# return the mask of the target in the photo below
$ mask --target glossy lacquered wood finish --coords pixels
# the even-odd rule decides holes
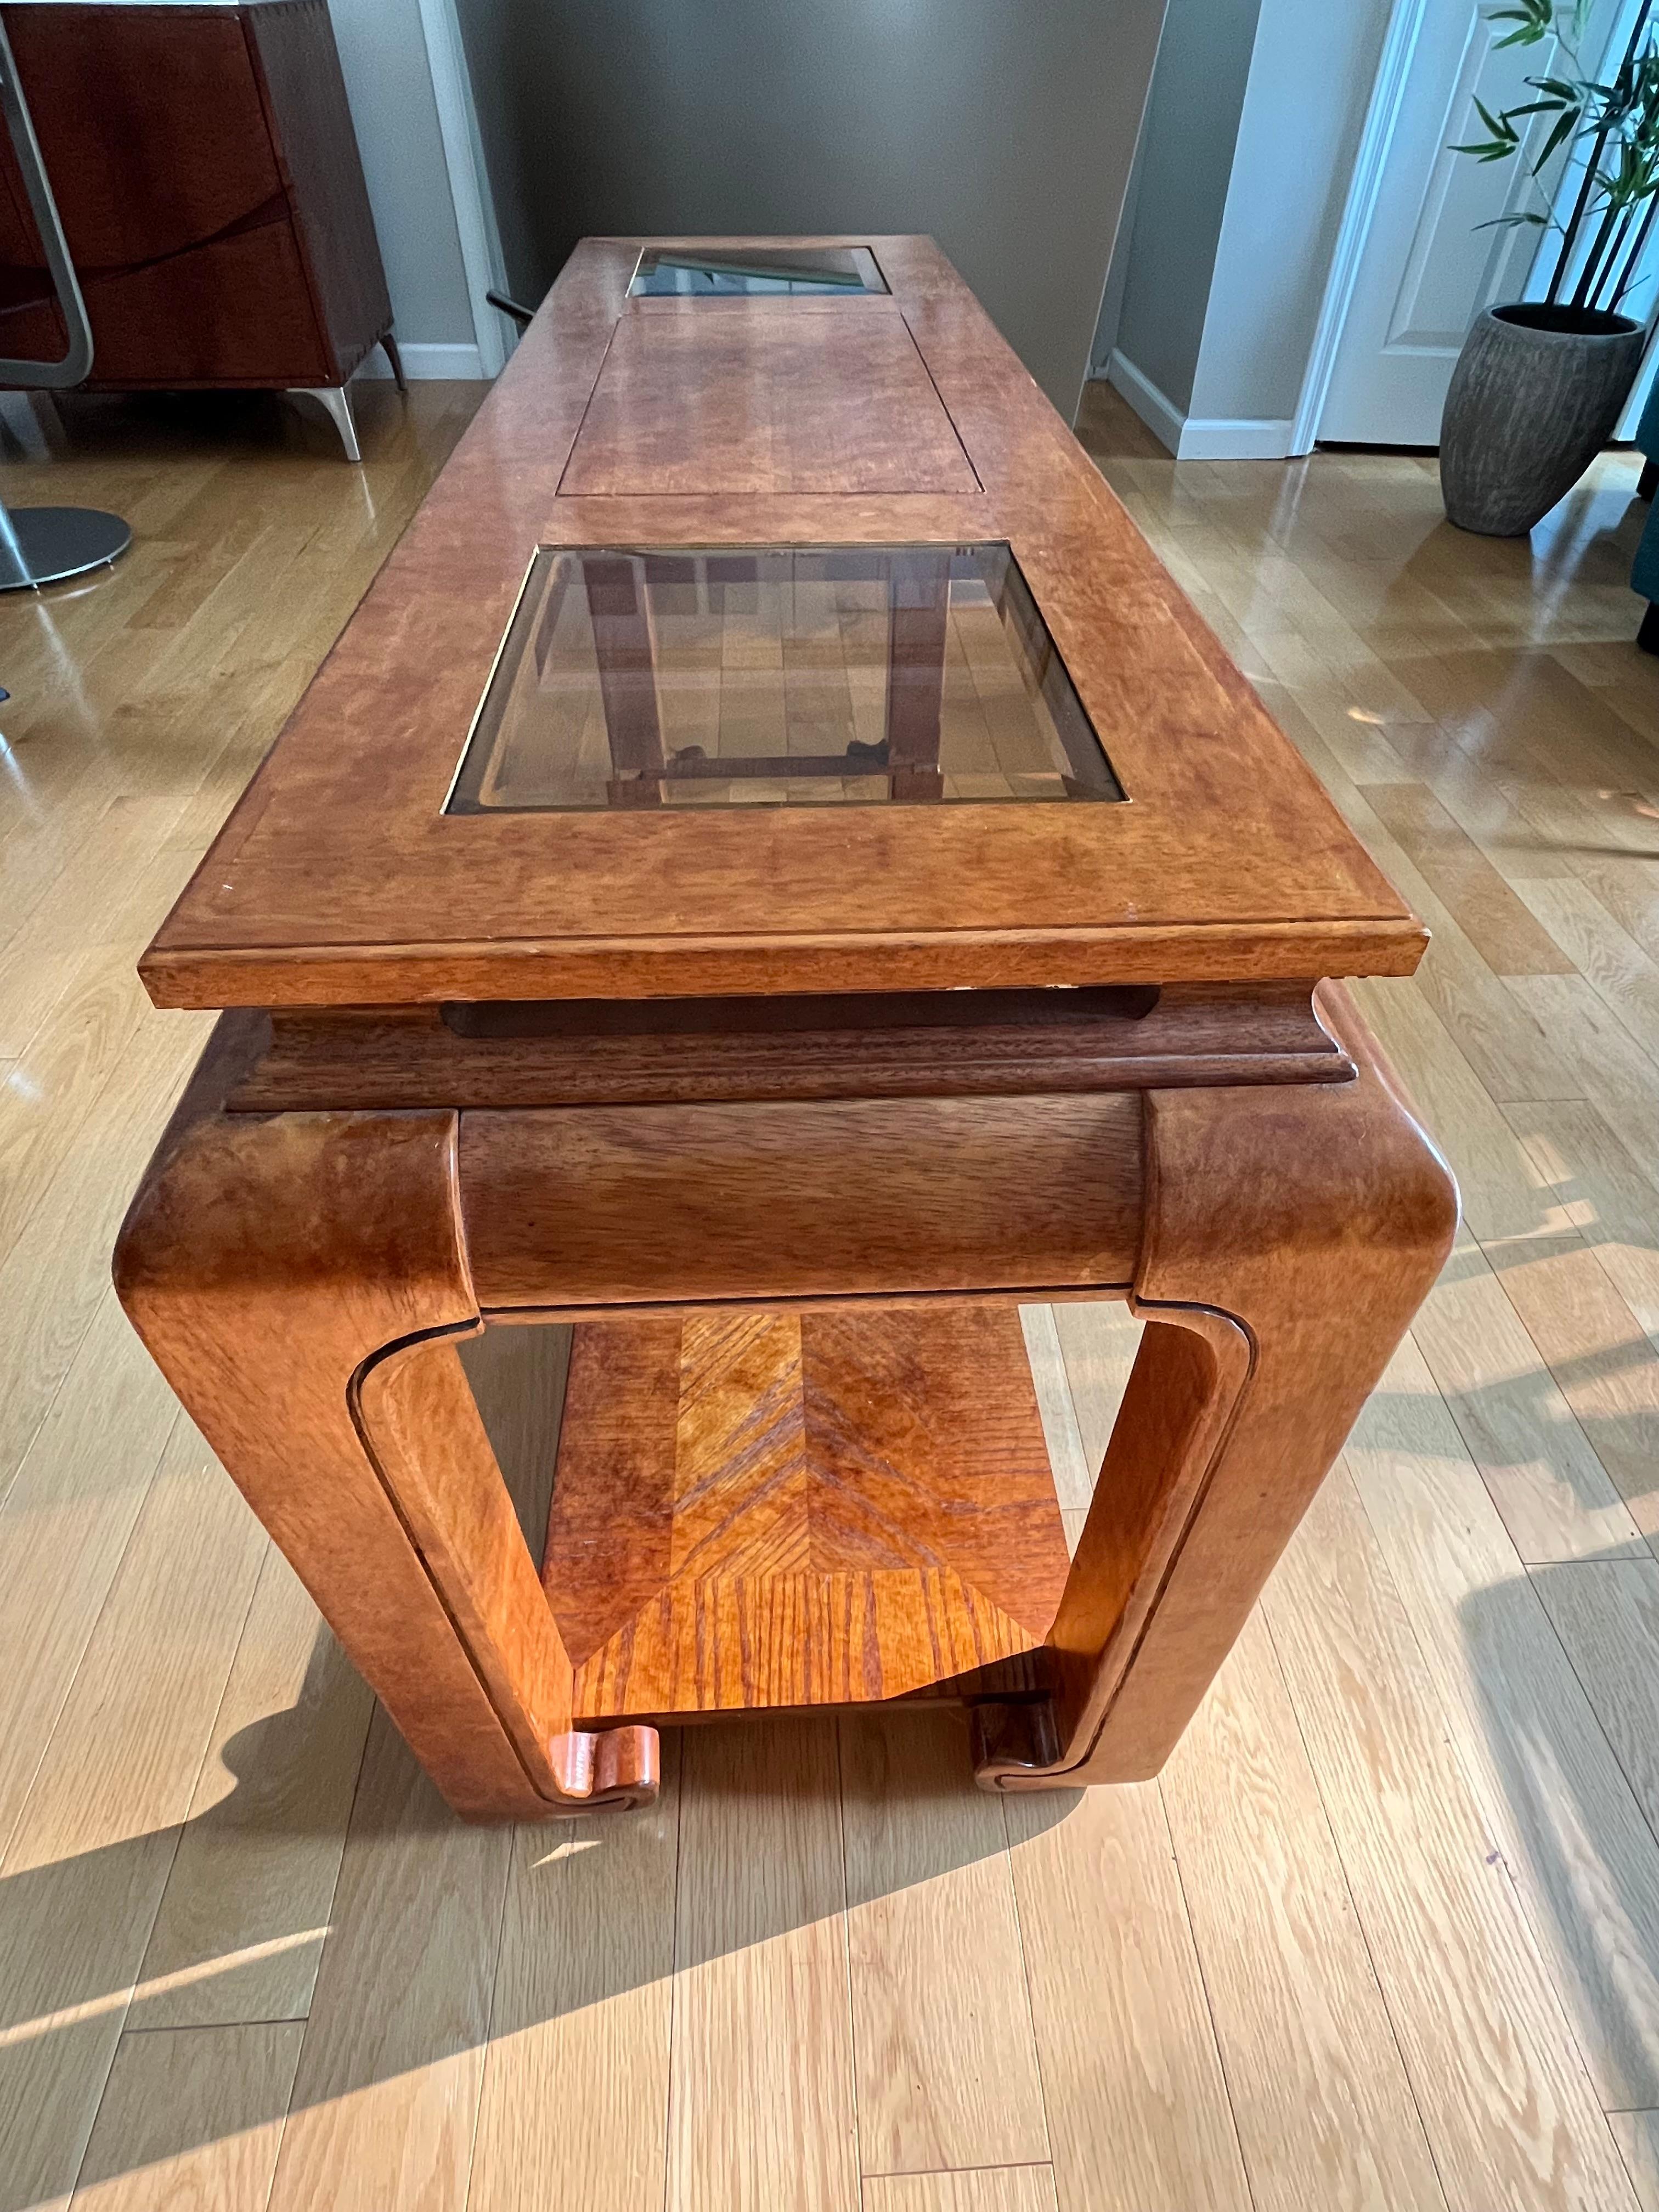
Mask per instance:
[[[331,1106],[524,1106],[1023,1095],[1225,1084],[1346,1081],[1354,1065],[1318,1020],[1306,985],[1048,991],[823,996],[805,999],[475,1005],[403,1011],[278,1012],[270,1044],[230,1097],[232,1110],[264,1111]]]
[[[234,441],[198,409],[65,408],[64,453],[7,461],[9,500],[82,500],[143,520],[138,554],[89,592],[8,612],[8,867],[36,864],[4,906],[0,1329],[0,1786],[12,2033],[0,2063],[0,2170],[39,2198],[148,2207],[222,2202],[309,2212],[349,2174],[395,2202],[404,2147],[433,2144],[432,2186],[473,2212],[526,2212],[558,2176],[585,2212],[688,2212],[738,2191],[782,2203],[859,2162],[868,2211],[1102,2212],[1103,2176],[1138,2204],[1331,2212],[1333,2203],[1462,2204],[1636,2212],[1618,2149],[1654,2189],[1659,1848],[1641,1808],[1658,1812],[1659,1571],[1628,1516],[1650,1529],[1656,1264],[1653,841],[1659,665],[1634,652],[1626,574],[1644,518],[1633,453],[1610,452],[1528,544],[1474,540],[1443,524],[1431,458],[1322,453],[1288,466],[1120,459],[1137,427],[1095,392],[1096,448],[1140,519],[1436,933],[1419,976],[1358,994],[1464,1182],[1467,1235],[1160,1783],[999,1801],[972,1791],[957,1716],[934,1708],[704,1725],[665,1752],[660,1805],[638,1818],[502,1831],[459,1826],[382,1722],[357,1678],[288,1571],[261,1539],[105,1291],[107,1239],[209,1021],[147,1010],[131,968],[179,883],[415,503],[472,389],[365,387],[362,432],[376,513],[297,410],[253,410]],[[1055,1309],[1091,1474],[1135,1325],[1112,1304]],[[242,2063],[264,2038],[306,2047],[293,2099]],[[778,2182],[782,2098],[829,2081],[804,2117]],[[542,1333],[493,1329],[466,1347],[528,1358]],[[1055,1446],[1073,1527],[1089,1486]]]
[[[866,1702],[936,1689],[962,1696],[1033,1687],[1040,1679],[1020,1656],[1041,1649],[1066,1583],[1068,1559],[1018,1318],[1012,1308],[935,1304],[922,1310],[855,1314],[744,1313],[583,1324],[575,1333],[543,1571],[549,1598],[576,1668],[575,1708],[585,1720]]]
[[[980,486],[894,299],[791,299],[781,315],[775,300],[746,298],[632,301],[619,321],[559,486],[561,495],[976,493]]]
[[[449,1339],[478,1327],[455,1194],[456,1116],[441,1109],[394,1116],[334,1114],[255,1120],[222,1113],[223,1092],[258,1036],[258,1018],[226,1017],[173,1118],[123,1226],[115,1259],[116,1288],[146,1345],[451,1803],[473,1817],[532,1817],[594,1798],[597,1746],[570,1744],[570,1672]],[[655,1741],[631,1735],[613,1748],[599,1787],[617,1802],[651,1794]]]
[[[1172,1748],[1443,1254],[1455,1214],[1450,1182],[1323,974],[1413,963],[1423,932],[1388,891],[930,246],[890,240],[892,301],[813,307],[829,337],[803,351],[789,301],[730,315],[622,305],[623,248],[588,247],[167,927],[145,970],[231,1000],[253,988],[275,1013],[235,1027],[238,1061],[162,1152],[124,1234],[118,1274],[129,1310],[453,1803],[482,1816],[635,1801],[654,1787],[653,1717],[945,1692],[975,1703],[988,1785],[1028,1789],[1151,1773]],[[725,485],[745,452],[788,478],[787,489],[548,491],[551,543],[955,542],[1006,534],[1128,790],[1128,805],[676,809],[662,801],[582,813],[440,815],[458,730],[438,740],[478,624],[506,617],[503,526],[580,430],[591,483],[622,488],[635,453]],[[1013,1306],[1021,1295],[1129,1296],[1152,1322],[1069,1575]],[[536,1316],[579,1320],[542,1592],[454,1346],[481,1322]],[[660,754],[638,683],[650,639],[599,577],[618,685],[606,702],[613,781]],[[907,348],[916,350],[984,489],[948,495],[859,488],[927,457]],[[940,667],[936,606],[922,593],[898,641],[917,727],[898,717],[896,778],[927,780],[925,672]],[[783,399],[793,374],[817,419],[792,427]]]
[[[392,325],[391,307],[326,0],[246,0],[240,6],[123,4],[121,0],[8,7],[6,26],[92,324],[95,355],[88,389],[181,388],[203,386],[307,387],[341,385]],[[65,340],[40,241],[9,143],[0,138],[0,345],[9,356],[58,357]]]
[[[471,1112],[461,1117],[459,1178],[473,1285],[483,1309],[563,1309],[635,1304],[764,1303],[820,1297],[1127,1284],[1140,1241],[1140,1098],[1130,1093],[1012,1099],[974,1098]]]
[[[1261,979],[1410,971],[1425,938],[938,250],[925,239],[875,240],[890,301],[714,302],[711,313],[624,296],[638,242],[590,240],[578,250],[393,559],[381,574],[143,964],[149,988],[163,1005],[382,1005],[447,1000],[666,996]],[[444,816],[442,804],[533,545],[1009,541],[1131,802],[1124,806],[887,806]],[[755,399],[752,470],[773,470],[777,366],[805,328],[897,335],[898,317],[981,489],[861,490],[871,469],[896,470],[879,410],[845,377],[815,431],[810,489],[573,491],[590,460],[605,485],[635,483],[666,432],[660,381],[615,385],[585,454],[583,425],[608,358],[654,362],[659,332],[676,332],[678,423],[707,424],[714,451],[734,457],[737,394]],[[827,354],[848,366],[868,349],[848,337]],[[944,467],[938,423],[916,448]]]
[[[1402,1098],[1396,1079],[1349,1001],[1328,989],[1326,1015],[1359,1065],[1358,1079],[1340,1087],[1147,1094],[1147,1209],[1133,1302],[1146,1325],[1051,1638],[1059,1681],[1048,1705],[980,1715],[981,1780],[1000,1790],[1146,1778],[1160,1770],[1244,1624],[1260,1591],[1449,1251],[1459,1218],[1455,1183]]]

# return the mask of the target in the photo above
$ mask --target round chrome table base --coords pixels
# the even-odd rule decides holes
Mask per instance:
[[[76,507],[45,507],[0,510],[0,592],[37,587],[68,579],[113,562],[131,544],[131,529],[123,519],[102,511]]]

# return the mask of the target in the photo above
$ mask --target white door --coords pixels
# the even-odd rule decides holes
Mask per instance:
[[[1486,166],[1450,150],[1452,143],[1487,138],[1474,104],[1477,97],[1492,112],[1528,100],[1527,78],[1548,75],[1561,58],[1553,42],[1500,51],[1497,43],[1511,25],[1489,23],[1476,0],[1395,0],[1395,14],[1377,96],[1395,107],[1391,119],[1373,115],[1369,129],[1387,131],[1378,186],[1316,434],[1321,441],[1421,446],[1437,445],[1446,387],[1471,320],[1485,306],[1523,296],[1540,234],[1532,227],[1479,228],[1497,216],[1542,204],[1529,167],[1554,118],[1535,117],[1520,156]],[[1598,56],[1619,9],[1602,0],[1586,28],[1583,56]]]

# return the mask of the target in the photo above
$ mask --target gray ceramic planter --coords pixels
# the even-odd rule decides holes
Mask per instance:
[[[1633,384],[1644,345],[1643,328],[1624,316],[1528,303],[1490,308],[1477,318],[1467,337],[1448,392],[1441,430],[1440,472],[1445,511],[1451,522],[1470,532],[1498,536],[1523,536],[1570,489],[1611,434]]]

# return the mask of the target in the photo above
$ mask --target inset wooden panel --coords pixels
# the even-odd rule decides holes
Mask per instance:
[[[1015,1309],[952,1304],[877,1316],[753,1314],[586,1324],[576,1329],[543,1578],[577,1670],[576,1711],[583,1717],[859,1702],[915,1692],[995,1667],[994,1682],[1033,1683],[1031,1663],[1006,1666],[1041,1644],[1058,1605],[1068,1564],[1040,1417]]]
[[[979,492],[979,483],[896,302],[875,298],[634,301],[621,318],[559,488],[562,493]]]

